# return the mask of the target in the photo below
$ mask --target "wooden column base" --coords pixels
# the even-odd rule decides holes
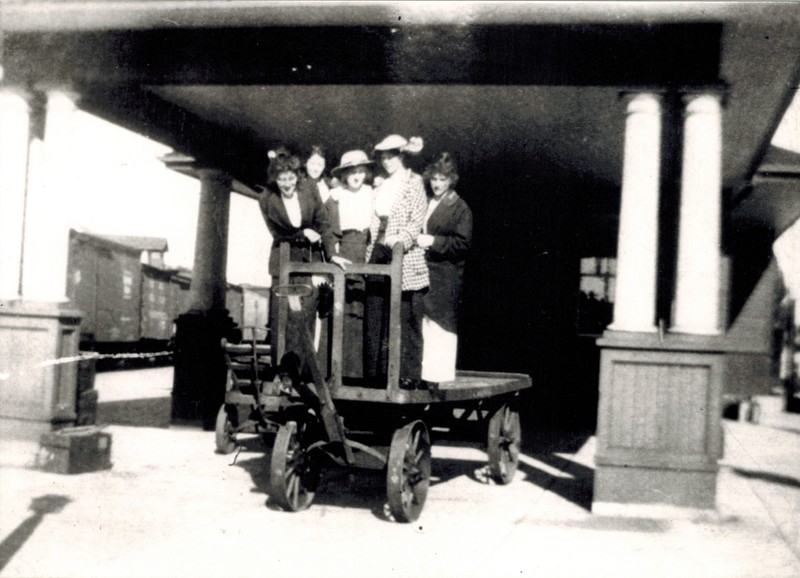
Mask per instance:
[[[0,438],[38,441],[41,434],[60,426],[74,425],[76,416],[77,361],[53,362],[74,357],[78,352],[81,313],[73,310],[62,310],[56,303],[4,302],[0,312],[0,400]]]
[[[709,510],[715,508],[717,463],[722,453],[721,398],[725,359],[720,338],[669,334],[660,339],[657,335],[608,331],[598,343],[602,348],[593,511],[620,514],[626,510],[639,513],[680,508]]]

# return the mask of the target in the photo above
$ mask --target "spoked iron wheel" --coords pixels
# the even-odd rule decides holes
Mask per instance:
[[[431,447],[429,434],[423,421],[416,421],[394,431],[390,448],[387,467],[387,494],[390,511],[397,522],[412,522],[418,518],[422,510],[427,494],[431,469]]]
[[[270,471],[272,496],[283,509],[290,511],[299,511],[305,509],[312,503],[320,478],[320,466],[314,453],[308,451],[310,441],[306,422],[289,421],[278,430],[273,446]]]
[[[234,436],[236,427],[233,423],[227,410],[225,404],[222,404],[217,415],[215,427],[215,440],[217,453],[224,454],[231,454],[235,449],[236,445],[236,441]]]
[[[505,403],[501,408],[496,411],[490,419],[488,427],[488,444],[487,449],[490,474],[495,481],[501,484],[506,484],[510,483],[517,468],[521,442],[521,428],[519,414],[520,413]]]

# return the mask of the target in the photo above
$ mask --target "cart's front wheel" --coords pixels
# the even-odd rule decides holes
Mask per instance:
[[[512,480],[518,464],[521,441],[521,425],[518,411],[507,404],[505,404],[491,416],[488,427],[488,444],[487,449],[490,474],[495,481],[501,484],[508,484]]]
[[[215,428],[215,440],[217,453],[224,454],[229,454],[233,452],[236,446],[235,433],[235,426],[232,421],[225,405],[226,404],[222,404],[217,414]]]
[[[390,510],[397,522],[412,522],[418,518],[424,505],[427,494],[431,469],[431,447],[429,434],[423,421],[415,421],[394,431],[390,448],[387,467],[387,494]]]
[[[307,426],[306,422],[289,421],[279,429],[273,445],[270,472],[271,480],[272,496],[283,509],[291,511],[299,511],[305,509],[312,503],[320,478],[320,466],[313,452],[308,452]]]

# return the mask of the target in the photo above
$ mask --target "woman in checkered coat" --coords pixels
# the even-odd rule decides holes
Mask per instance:
[[[422,387],[421,376],[423,299],[429,284],[428,270],[423,249],[416,245],[416,240],[422,229],[427,203],[422,177],[405,166],[405,154],[419,152],[422,147],[421,139],[413,138],[409,141],[399,135],[390,135],[374,147],[387,177],[375,189],[375,209],[370,228],[370,242],[367,248],[366,258],[369,263],[387,263],[391,261],[392,247],[399,242],[404,245],[402,275],[400,387],[412,389]],[[383,380],[387,374],[388,358],[388,278],[376,276],[368,279],[365,312],[365,377]]]

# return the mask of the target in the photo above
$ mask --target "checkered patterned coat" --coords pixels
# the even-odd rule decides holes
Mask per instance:
[[[427,200],[422,177],[408,169],[398,196],[394,203],[389,215],[385,237],[399,236],[404,246],[405,252],[403,259],[402,286],[403,291],[419,290],[429,286],[429,276],[424,251],[416,243],[416,238],[421,232],[427,206]],[[370,243],[367,248],[366,258],[369,262],[379,231],[380,218],[374,213],[370,228]]]

